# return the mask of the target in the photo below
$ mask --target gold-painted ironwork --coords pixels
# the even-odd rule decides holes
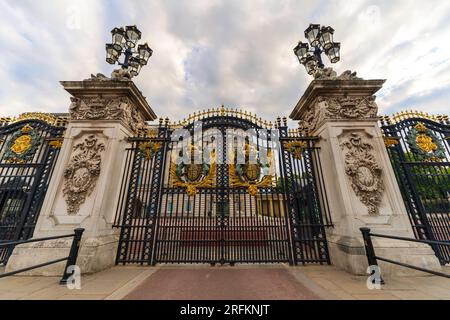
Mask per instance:
[[[381,116],[381,120],[387,125],[391,125],[410,119],[425,119],[440,123],[449,124],[449,120],[447,115],[435,115],[420,111],[407,110],[401,111],[396,113],[391,116],[385,115],[386,116]]]
[[[248,193],[252,196],[256,196],[259,192],[259,188],[269,187],[273,186],[274,177],[271,175],[267,175],[262,178],[261,181],[243,181],[239,176],[236,171],[236,165],[230,163],[229,168],[229,179],[230,187],[233,188],[243,187],[247,188]]]
[[[154,138],[156,138],[158,134],[158,128],[153,126],[146,126],[137,130],[139,131],[137,132],[139,137]]]
[[[427,132],[428,129],[427,128],[423,123],[418,123],[414,128],[419,132],[423,132],[421,133]]]
[[[52,148],[56,149],[60,149],[62,147],[64,138],[52,138],[49,140],[49,144]]]
[[[140,154],[144,156],[145,160],[151,160],[157,152],[161,149],[162,145],[161,142],[151,141],[147,141],[143,142],[138,143],[138,149],[140,153]]]
[[[434,143],[432,138],[424,134],[418,134],[416,137],[416,143],[419,148],[423,151],[428,153],[431,152],[436,151],[438,148],[438,146]]]
[[[207,171],[206,175],[203,175],[203,164],[189,164],[185,165],[186,172],[185,174],[186,176],[184,181],[180,174],[177,170],[177,165],[172,161],[170,165],[170,171],[171,183],[174,187],[178,187],[185,188],[188,196],[195,196],[199,188],[209,188],[214,187],[215,183],[216,173],[216,156],[214,151],[210,153],[210,158],[211,162]],[[194,148],[192,145],[190,149]]]
[[[386,147],[393,147],[397,145],[399,145],[399,140],[398,138],[390,137],[384,137],[384,142]]]
[[[50,125],[54,126],[65,127],[68,122],[68,116],[56,116],[52,114],[39,112],[26,112],[28,113],[23,113],[16,117],[4,117],[0,118],[0,125],[6,125],[28,120],[37,120],[42,121]]]
[[[231,188],[246,187],[248,192],[252,196],[258,196],[259,188],[270,187],[273,185],[274,180],[274,176],[269,174],[262,174],[263,165],[258,159],[256,163],[250,163],[250,153],[254,146],[252,146],[248,143],[246,143],[244,148],[245,156],[245,164],[241,165],[235,163],[236,158],[233,155],[233,164],[229,164],[229,182]],[[267,151],[268,164],[264,167],[270,168],[272,167],[272,150]]]
[[[432,130],[428,129],[424,123],[419,123],[413,127],[407,135],[406,140],[414,156],[415,161],[424,162],[439,162],[445,159],[445,150],[440,138],[435,134]]]
[[[33,140],[31,136],[27,134],[24,134],[15,139],[14,143],[11,147],[11,151],[15,153],[16,155],[20,155],[24,153],[30,149],[32,145],[32,140]]]
[[[206,118],[218,116],[222,116],[233,117],[250,121],[254,123],[263,128],[270,129],[273,127],[272,123],[259,117],[255,114],[239,109],[227,108],[222,105],[221,107],[198,111],[188,115],[187,119],[183,119],[182,121],[171,123],[172,128],[180,127],[196,121],[200,121]]]
[[[7,143],[6,150],[3,156],[3,160],[7,163],[16,163],[23,164],[32,159],[40,143],[39,137],[31,125],[27,124],[20,129],[13,133],[11,137]]]
[[[290,142],[285,142],[284,145],[285,150],[291,153],[294,159],[302,160],[302,154],[305,149],[308,146],[306,141],[288,141]]]
[[[433,142],[433,138],[429,136],[426,134],[428,130],[426,126],[422,123],[418,123],[414,128],[421,134],[416,134],[415,142],[419,149],[426,153],[435,152],[438,148],[437,144]]]

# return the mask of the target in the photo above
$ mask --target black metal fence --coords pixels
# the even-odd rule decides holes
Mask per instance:
[[[1,274],[0,275],[0,279],[35,269],[47,266],[65,261],[67,261],[64,271],[63,275],[60,281],[60,284],[67,284],[70,277],[73,273],[69,271],[69,267],[76,265],[79,249],[84,229],[80,228],[75,229],[73,234],[41,238],[0,243],[0,249],[7,249],[12,250],[15,246],[27,243],[39,242],[51,240],[68,238],[72,237],[73,238],[69,254],[68,256],[43,263],[36,265]]]
[[[62,139],[65,129],[65,123],[49,116],[40,115],[39,119],[25,119],[12,123],[2,118],[0,122],[0,241],[13,241],[27,239],[32,236],[54,167],[62,143]],[[5,265],[11,252],[9,248],[0,249],[0,263]],[[51,124],[43,119],[53,120]]]
[[[450,123],[447,117],[431,117],[424,114],[412,113],[403,113],[393,118],[387,117],[382,118],[382,129],[385,135],[387,149],[393,166],[415,235],[419,239],[439,241],[450,241],[450,235]],[[442,265],[450,262],[450,247],[437,244],[432,246]]]
[[[364,241],[366,254],[369,266],[374,266],[378,267],[378,260],[403,267],[415,270],[434,275],[450,279],[450,274],[446,274],[444,273],[415,266],[397,261],[383,257],[377,256],[372,242],[372,237],[384,238],[402,241],[413,242],[427,244],[433,247],[436,246],[446,247],[450,247],[450,241],[445,242],[443,241],[421,240],[402,237],[393,236],[371,233],[371,230],[368,228],[360,228]],[[381,284],[385,283],[381,276],[381,270],[379,270],[379,274],[375,275],[373,280],[377,281]],[[374,279],[378,275],[379,279]]]
[[[152,137],[144,136],[130,139],[115,224],[121,231],[116,263],[137,263],[144,264],[167,263],[209,263],[213,264],[236,263],[330,263],[324,228],[332,224],[325,192],[322,185],[323,181],[315,138],[302,137],[298,134],[289,133],[286,125],[281,125],[280,119],[276,131],[276,139],[268,134],[262,125],[234,114],[223,115],[219,113],[202,118],[202,141],[214,141],[215,134],[220,133],[225,139],[211,151],[210,157],[223,159],[223,163],[214,162],[191,166],[174,164],[174,159],[178,156],[174,141],[170,141],[174,130],[168,123],[161,122],[156,134]],[[272,152],[270,167],[253,167],[226,161],[233,156],[230,146],[230,136],[226,133],[228,129],[254,129],[256,149]],[[182,127],[192,133],[196,124],[192,121]],[[270,174],[259,174],[264,170],[272,170]]]

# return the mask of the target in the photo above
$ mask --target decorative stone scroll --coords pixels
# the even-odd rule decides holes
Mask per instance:
[[[134,132],[136,132],[144,127],[145,123],[143,118],[136,110],[130,100],[126,97],[118,97],[106,98],[99,96],[92,97],[83,97],[81,98],[71,97],[72,102],[69,109],[71,119],[76,120],[121,120]]]
[[[375,96],[361,97],[362,96],[354,97],[326,97],[320,96],[303,115],[302,119],[299,123],[299,128],[301,131],[310,133],[314,131],[323,120],[335,120],[340,119],[353,120],[360,119],[377,118],[378,107],[375,101],[376,97]]]
[[[101,152],[105,151],[105,146],[103,143],[99,143],[97,137],[91,133],[82,143],[77,144],[73,147],[74,155],[66,169],[64,171],[64,185],[63,192],[67,205],[67,210],[69,215],[75,215],[78,213],[80,206],[84,203],[86,199],[92,192],[95,187],[98,178],[100,174],[101,166]]]
[[[329,97],[318,97],[318,103],[325,103],[326,117],[332,119],[350,119],[373,118],[377,117],[378,108],[375,102],[376,96],[372,96],[368,97],[341,97],[337,98]]]
[[[346,149],[345,160],[345,170],[350,179],[353,190],[362,203],[368,207],[368,211],[370,215],[375,215],[379,214],[379,206],[381,202],[384,189],[382,177],[382,171],[373,154],[373,147],[369,142],[364,142],[362,136],[357,133],[351,133],[340,145],[342,149]]]

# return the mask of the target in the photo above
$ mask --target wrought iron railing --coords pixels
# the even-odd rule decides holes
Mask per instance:
[[[60,281],[60,284],[67,284],[69,277],[73,274],[69,271],[69,267],[76,265],[76,261],[78,256],[79,247],[84,229],[80,228],[75,229],[73,234],[64,235],[60,236],[56,236],[41,238],[26,240],[8,242],[0,243],[0,248],[10,248],[20,244],[31,243],[50,240],[60,239],[73,237],[73,238],[69,254],[68,256],[43,263],[1,274],[0,275],[0,279],[6,277],[25,272],[31,270],[62,262],[67,261],[62,278]]]
[[[441,277],[450,278],[450,275],[440,272],[423,268],[400,262],[382,257],[376,255],[373,245],[372,241],[372,237],[384,238],[389,239],[412,242],[427,244],[434,246],[438,245],[441,246],[446,246],[450,247],[450,242],[441,241],[423,240],[416,239],[403,237],[393,236],[371,233],[371,229],[367,228],[360,228],[364,241],[366,254],[369,266],[374,266],[378,267],[378,260],[393,264],[407,268],[412,269]],[[384,282],[381,278],[380,284],[384,284]],[[381,275],[381,271],[379,274]]]

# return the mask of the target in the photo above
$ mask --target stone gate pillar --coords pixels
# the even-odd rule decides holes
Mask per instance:
[[[360,227],[369,227],[375,233],[415,238],[390,161],[378,123],[378,110],[374,94],[381,89],[385,80],[366,80],[356,77],[356,73],[347,72],[338,77],[334,72],[319,75],[311,83],[291,114],[291,119],[299,121],[300,130],[321,138],[319,144],[325,184],[334,227],[326,230],[332,263],[337,266],[355,274],[366,274],[367,262]],[[440,269],[439,263],[429,246],[408,242],[374,238],[374,244],[377,255],[422,267],[433,269]],[[407,269],[388,264],[380,263],[382,274],[407,272]]]
[[[83,273],[96,272],[114,265],[118,239],[118,230],[112,228],[116,209],[125,162],[127,138],[136,134],[139,129],[145,126],[145,121],[155,120],[156,116],[142,94],[131,80],[124,78],[112,79],[99,75],[83,81],[67,81],[61,82],[65,90],[71,94],[70,120],[66,130],[62,147],[35,230],[33,237],[38,238],[72,233],[74,229],[80,227],[85,229],[77,263]],[[67,256],[72,239],[55,240],[22,245],[16,247],[7,265],[7,270],[10,271]],[[29,274],[61,275],[65,262],[55,265],[30,271]]]

